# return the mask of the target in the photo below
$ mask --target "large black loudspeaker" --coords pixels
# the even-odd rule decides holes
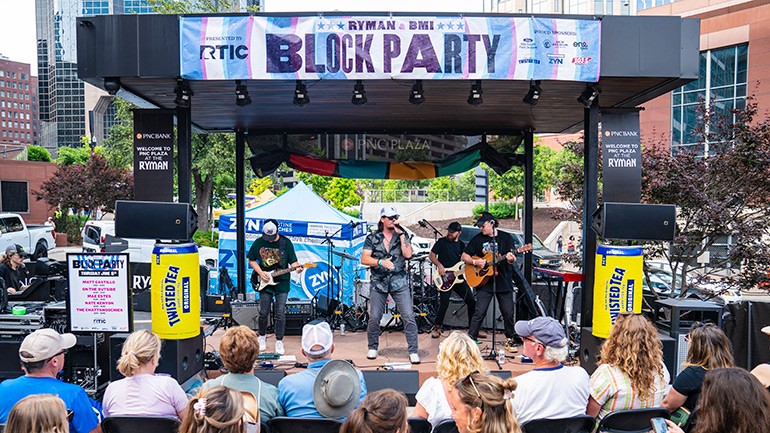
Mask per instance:
[[[4,339],[0,341],[0,353],[4,354],[0,358],[0,380],[18,377],[24,375],[20,362],[18,354],[21,342],[21,339]]]
[[[168,374],[176,379],[178,383],[182,384],[195,374],[203,370],[204,343],[204,335],[202,331],[198,336],[181,340],[163,340],[160,363],[155,372]],[[110,336],[110,380],[122,379],[123,375],[117,370],[117,362],[120,358],[123,344],[129,333],[120,333]]]
[[[469,325],[469,313],[467,304],[463,300],[453,293],[450,298],[448,308],[445,315],[443,323],[444,327],[459,328],[467,328]]]
[[[591,375],[596,369],[598,364],[601,345],[605,339],[594,336],[591,327],[583,327],[581,330],[581,336],[579,354],[580,365]],[[676,341],[669,336],[659,331],[658,335],[661,340],[663,347],[663,360],[672,381],[676,375],[677,367]]]
[[[658,204],[620,203],[606,202],[594,213],[592,219],[592,226],[596,233],[606,239],[637,240],[673,240],[675,232],[676,209],[675,205]]]
[[[187,241],[191,239],[197,228],[197,213],[188,203],[149,202],[143,201],[116,201],[115,222],[115,236],[123,238],[136,238]]]

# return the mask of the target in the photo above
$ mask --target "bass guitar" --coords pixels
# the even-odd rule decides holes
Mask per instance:
[[[465,267],[465,263],[461,261],[449,268],[445,268],[446,272],[443,278],[437,270],[434,274],[433,281],[437,290],[441,292],[447,292],[451,290],[453,286],[464,281],[465,279],[463,272]]]
[[[481,257],[473,256],[474,260],[482,259],[486,262],[484,266],[468,265],[467,263],[464,269],[465,281],[473,288],[486,284],[488,282],[489,278],[496,274],[496,265],[506,259],[505,254],[499,255],[495,258],[492,252],[490,252]],[[532,249],[532,244],[527,244],[513,251],[515,253],[529,253]]]
[[[269,286],[276,285],[277,283],[274,278],[291,272],[299,268],[305,268],[305,269],[317,267],[317,263],[306,263],[292,266],[288,268],[271,271],[266,273],[269,277],[268,281],[263,281],[257,272],[253,271],[251,275],[251,284],[256,291],[260,291]]]

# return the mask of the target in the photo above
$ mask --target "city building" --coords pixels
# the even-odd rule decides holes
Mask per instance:
[[[685,149],[705,155],[709,153],[708,143],[697,143],[692,133],[697,123],[698,107],[703,103],[713,107],[716,112],[727,114],[734,108],[745,107],[747,96],[753,95],[759,107],[758,115],[764,118],[770,108],[770,28],[770,1],[683,0],[641,11],[639,15],[669,15],[700,19],[700,78],[675,91],[657,98],[645,104],[640,116],[642,137],[670,144],[673,153]]]
[[[13,158],[27,146],[38,144],[38,118],[37,95],[37,81],[36,77],[31,76],[30,65],[26,63],[16,62],[0,54],[0,158]]]

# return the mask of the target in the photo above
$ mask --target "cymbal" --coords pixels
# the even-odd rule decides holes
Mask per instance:
[[[343,251],[333,250],[332,249],[332,254],[339,256],[345,259],[353,260],[357,260],[359,259]]]

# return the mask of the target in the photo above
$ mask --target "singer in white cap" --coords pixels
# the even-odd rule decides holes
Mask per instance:
[[[413,251],[410,240],[404,229],[398,223],[398,213],[395,207],[387,206],[382,209],[377,231],[368,235],[364,244],[361,263],[371,268],[370,315],[368,326],[368,346],[367,359],[377,359],[380,331],[380,321],[385,311],[388,294],[393,298],[404,324],[404,332],[408,346],[409,359],[412,364],[420,364],[420,358],[418,352],[418,330],[414,314],[413,303],[407,281],[406,260],[412,257]]]

